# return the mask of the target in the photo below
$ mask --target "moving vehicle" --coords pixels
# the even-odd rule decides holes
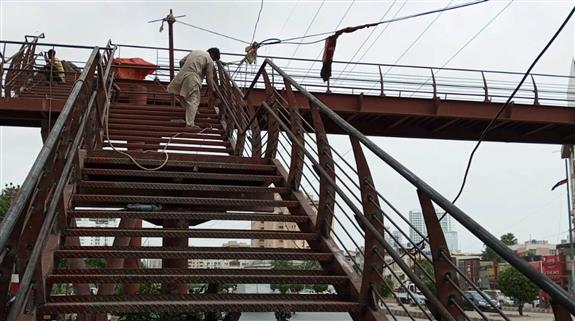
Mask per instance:
[[[493,299],[490,300],[491,304],[487,301],[485,299],[478,291],[464,291],[464,296],[470,301],[478,308],[482,311],[494,311],[493,305],[500,309],[501,306],[500,303]],[[473,306],[465,299],[463,302],[463,308],[467,310],[474,310]],[[484,294],[487,298],[491,297],[485,293]]]

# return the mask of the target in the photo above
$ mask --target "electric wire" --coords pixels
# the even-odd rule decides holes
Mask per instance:
[[[336,32],[340,26],[343,21],[347,16],[354,4],[356,0],[353,0],[349,5],[341,18],[335,28]],[[312,65],[310,67],[306,72],[302,80],[302,81],[306,79],[308,74],[310,73],[317,61],[313,61]],[[321,55],[322,55],[323,51],[324,50],[320,50],[318,54],[316,56],[314,60],[318,60]]]
[[[422,37],[435,23],[441,16],[444,12],[439,12],[438,14],[427,26],[410,44],[396,60],[394,61],[393,65],[396,65],[413,47]],[[388,74],[389,72],[393,67],[390,67],[387,72],[384,73],[384,76]],[[445,7],[449,7],[454,0],[450,0],[450,2]]]
[[[455,203],[459,198],[463,192],[475,153],[488,132],[510,104],[515,95],[523,84],[535,66],[541,58],[543,56],[559,35],[572,17],[575,12],[575,6],[573,8],[561,25],[543,49],[537,56],[525,73],[519,83],[505,103],[491,120],[482,132],[478,140],[469,157],[460,189],[452,203]],[[448,213],[444,213],[442,218]]]
[[[306,29],[304,36],[305,37],[309,31],[311,27],[315,21],[320,11],[325,3],[325,0],[323,0],[318,8],[315,13],[310,23]],[[298,44],[291,57],[291,58],[295,57],[295,56],[301,45],[303,40],[303,37],[302,39],[299,44]],[[288,66],[290,65],[292,60],[290,59],[287,64],[286,67],[290,67]],[[281,44],[281,39],[280,42]]]
[[[178,20],[177,23],[180,23],[189,27],[193,28],[206,32],[216,35],[245,44],[250,44],[249,42],[230,36],[211,30],[204,28]]]
[[[423,16],[440,12],[453,10],[465,7],[480,4],[490,0],[477,0],[474,1],[456,5],[450,7],[422,12],[397,18],[393,18],[389,20],[381,21],[376,23],[372,23],[369,27],[373,27],[382,24],[386,24]],[[289,43],[294,40],[304,39],[312,37],[316,37],[334,33],[330,31],[315,34],[289,38],[285,39],[281,39],[282,43]],[[323,39],[301,44],[310,44],[319,42],[324,40],[327,38],[323,38]]]
[[[252,44],[254,41],[255,37],[258,26],[260,19],[263,8],[264,2],[265,1],[261,0],[260,5],[259,11],[257,17],[257,18],[252,35],[251,42]]]
[[[436,75],[455,58],[471,43],[501,15],[515,0],[512,0],[504,7],[492,18],[476,33],[464,44],[449,58],[445,62],[436,72]],[[429,82],[430,78],[428,77],[426,81],[422,84],[412,93],[410,97],[419,92],[419,90]]]
[[[371,30],[369,34],[355,52],[351,58],[348,63],[345,64],[343,69],[342,70],[336,78],[340,78],[347,69],[350,64],[358,54],[377,29],[377,26]],[[394,0],[381,17],[379,22],[381,23],[395,5],[397,1],[398,0]],[[403,4],[401,8],[397,11],[393,17],[394,18],[396,17],[408,1],[409,0],[406,0]],[[385,31],[389,25],[386,25],[383,31]]]

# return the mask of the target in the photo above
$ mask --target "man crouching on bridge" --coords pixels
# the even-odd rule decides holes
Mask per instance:
[[[185,109],[185,122],[187,127],[195,128],[199,128],[194,122],[200,102],[202,79],[207,78],[208,90],[215,91],[214,74],[214,69],[213,62],[220,60],[220,52],[218,48],[211,48],[206,51],[194,50],[179,61],[180,70],[168,86],[167,89],[169,93],[175,94],[181,104]]]

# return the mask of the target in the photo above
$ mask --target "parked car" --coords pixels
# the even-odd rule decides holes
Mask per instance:
[[[484,290],[483,292],[487,294],[490,297],[498,302],[501,306],[506,306],[504,305],[510,306],[514,304],[513,300],[506,296],[499,290]]]
[[[398,287],[400,288],[395,289],[396,296],[399,303],[414,305],[417,303],[421,305],[426,305],[426,298],[418,288],[412,283],[407,283],[403,286]]]
[[[490,300],[491,304],[487,301],[485,299],[479,292],[475,291],[465,291],[464,296],[469,300],[464,300],[463,305],[464,305],[464,309],[469,310],[474,310],[473,306],[467,301],[470,301],[478,308],[482,311],[490,311],[494,310],[493,305],[500,309],[500,303],[493,299]],[[487,298],[491,297],[484,292],[484,294]]]
[[[302,289],[299,293],[300,294],[316,294],[316,291],[312,289],[306,288]]]

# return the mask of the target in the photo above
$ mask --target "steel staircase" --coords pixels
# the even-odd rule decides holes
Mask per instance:
[[[105,320],[113,316],[137,315],[142,320],[160,315],[173,320],[240,320],[242,312],[346,312],[355,320],[396,320],[396,315],[433,320],[510,320],[496,305],[497,319],[490,317],[471,303],[472,313],[465,310],[464,290],[479,290],[452,261],[434,206],[440,207],[551,296],[556,320],[570,320],[575,310],[574,300],[562,289],[529,266],[463,212],[342,119],[267,59],[261,67],[249,89],[241,90],[220,63],[217,68],[218,87],[215,93],[205,93],[197,120],[200,129],[190,129],[173,119],[183,119],[183,109],[169,105],[172,98],[152,83],[145,94],[155,96],[153,102],[114,83],[112,62],[114,47],[94,49],[79,79],[70,86],[70,95],[18,197],[0,226],[0,292],[7,290],[10,274],[18,274],[21,286],[13,302],[0,297],[0,320],[40,319],[45,315],[75,316],[76,320]],[[428,232],[418,244],[406,236],[405,218],[375,186],[370,168],[387,165],[416,189]],[[329,294],[229,293],[225,287],[231,284],[327,284],[336,291]],[[271,240],[304,241],[305,246],[289,248],[219,246],[223,240]],[[353,157],[346,157],[330,144],[324,128],[327,119],[349,137]],[[190,268],[189,260],[244,260],[253,263],[246,268]],[[406,279],[421,290],[424,302],[411,295],[415,307],[410,307],[398,298],[395,288],[406,288]],[[269,268],[272,261],[313,262],[302,269]],[[409,245],[392,245],[389,223],[396,227],[408,239]],[[251,229],[249,222],[284,222],[282,230]],[[267,99],[256,104],[250,99],[250,91],[257,86],[265,88]],[[104,237],[113,240],[107,245],[83,244],[84,237]],[[114,219],[113,226],[84,226],[83,221]],[[370,166],[363,149],[370,150],[380,163]],[[307,101],[296,101],[293,91],[303,92]],[[161,266],[150,267],[145,262],[161,259]],[[281,79],[280,90],[268,70]],[[431,273],[420,267],[425,264],[431,265]],[[432,256],[422,253],[427,246]],[[295,223],[295,230],[285,227]]]

